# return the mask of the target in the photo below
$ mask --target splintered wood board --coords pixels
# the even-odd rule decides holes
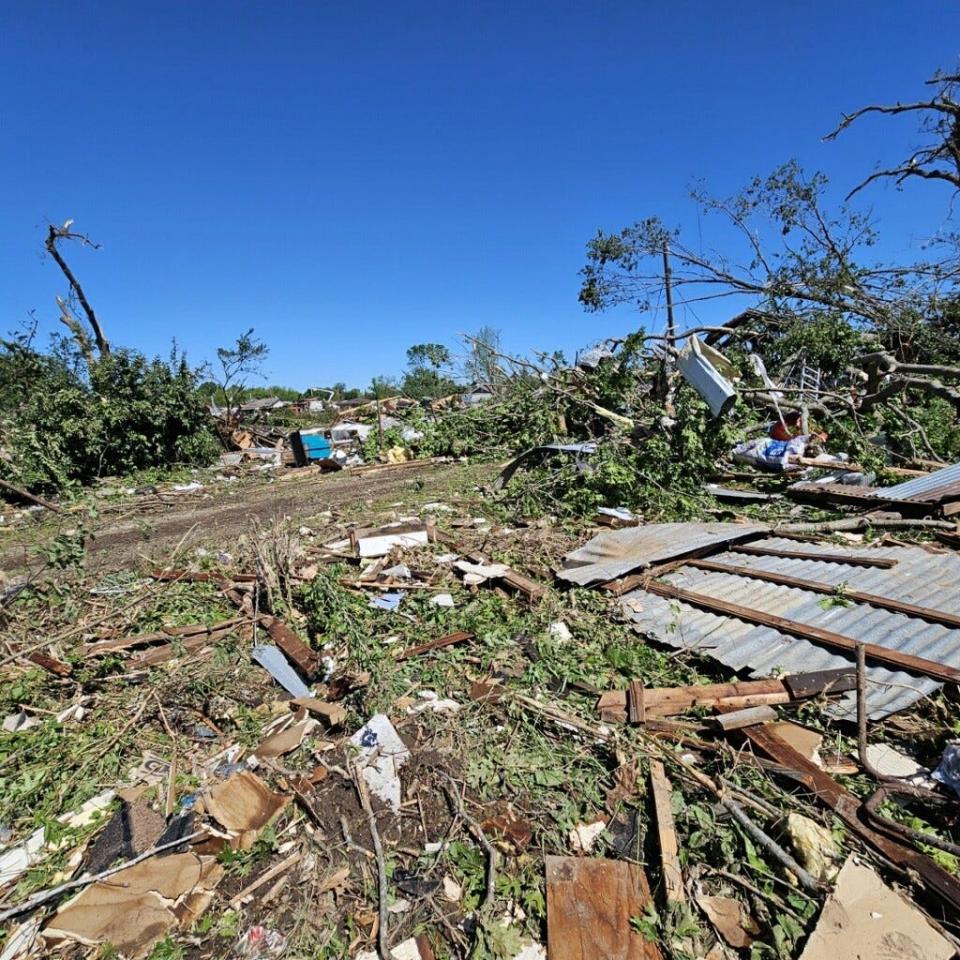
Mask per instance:
[[[649,886],[642,868],[636,864],[604,859],[546,856],[548,960],[663,960],[659,948],[630,927],[630,918],[642,914],[651,897]]]

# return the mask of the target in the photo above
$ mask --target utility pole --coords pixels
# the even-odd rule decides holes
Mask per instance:
[[[664,385],[664,412],[666,417],[673,418],[675,411],[673,402],[674,390],[672,377],[676,347],[676,335],[673,304],[668,240],[664,238],[662,251],[663,255],[665,294],[667,313],[667,336],[663,367]]]

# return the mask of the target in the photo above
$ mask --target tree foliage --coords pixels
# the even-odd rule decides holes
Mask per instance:
[[[168,359],[149,359],[132,350],[114,349],[86,365],[74,341],[60,341],[50,353],[36,350],[29,335],[0,341],[0,427],[4,457],[0,461],[2,476],[35,491],[58,491],[105,476],[121,475],[145,468],[209,462],[219,449],[202,398],[197,394],[198,374],[174,347]]]

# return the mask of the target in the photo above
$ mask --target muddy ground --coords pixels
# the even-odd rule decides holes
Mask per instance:
[[[13,575],[37,567],[44,552],[57,537],[82,520],[88,529],[87,568],[107,570],[128,568],[139,558],[164,559],[174,550],[205,545],[223,545],[250,530],[256,522],[266,523],[278,517],[301,523],[327,510],[362,524],[365,507],[391,500],[402,500],[405,493],[432,489],[439,500],[455,485],[462,490],[462,479],[494,474],[495,466],[478,471],[458,463],[426,463],[356,474],[346,472],[321,474],[284,471],[282,479],[249,477],[235,484],[211,484],[196,493],[180,495],[166,491],[125,496],[100,508],[96,519],[87,520],[84,505],[78,505],[60,517],[40,516],[33,522],[0,533],[0,570]]]

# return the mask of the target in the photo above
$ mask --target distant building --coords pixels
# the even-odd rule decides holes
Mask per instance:
[[[494,390],[487,384],[473,384],[462,396],[462,402],[464,406],[471,407],[487,401],[493,398],[495,394]]]
[[[287,407],[288,403],[276,397],[266,397],[249,400],[239,405],[238,412],[242,415],[256,415],[269,412]]]

